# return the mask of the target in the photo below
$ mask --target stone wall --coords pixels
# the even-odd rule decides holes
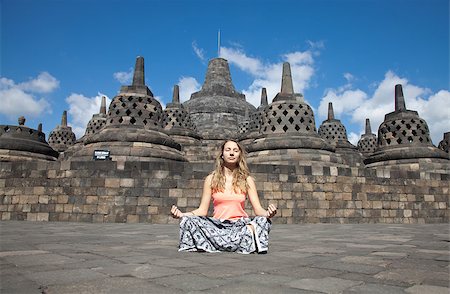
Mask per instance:
[[[212,169],[212,163],[163,162],[130,162],[96,161],[84,162],[66,161],[56,162],[36,161],[18,162],[0,162],[0,212],[1,220],[103,222],[129,222],[176,223],[169,215],[171,205],[176,203],[183,211],[196,208],[200,202],[203,180]],[[418,163],[406,161],[402,164],[369,168],[348,168],[313,165],[306,166],[268,165],[250,165],[264,207],[273,202],[279,206],[279,212],[274,222],[281,223],[441,223],[449,221],[449,169],[421,169],[428,162]]]

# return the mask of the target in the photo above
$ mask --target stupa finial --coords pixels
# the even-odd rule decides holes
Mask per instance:
[[[395,84],[395,111],[399,111],[406,110],[405,101],[401,84],[397,84],[396,86]]]
[[[63,111],[61,122],[61,126],[62,126],[66,127],[67,125],[67,111],[65,111],[67,110]]]
[[[328,120],[333,120],[334,118],[334,112],[332,102],[329,102],[328,105]]]
[[[38,127],[38,131],[41,132],[42,132],[42,127],[43,129],[42,123],[39,123]]]
[[[101,99],[100,114],[102,114],[106,115],[106,96],[103,95]]]
[[[179,87],[178,85],[174,85],[173,92],[173,94],[172,103],[176,103],[176,104],[180,103],[179,91]]]
[[[366,118],[365,127],[365,134],[367,135],[371,135],[372,133],[370,122],[369,118]]]
[[[288,62],[284,62],[286,63],[283,63],[282,76],[281,94],[294,94],[292,78],[290,65]]]
[[[261,106],[267,106],[268,104],[267,92],[266,88],[263,87],[261,93]]]
[[[135,68],[134,72],[132,85],[135,86],[145,86],[144,66],[144,58],[140,56],[139,55],[136,59]]]

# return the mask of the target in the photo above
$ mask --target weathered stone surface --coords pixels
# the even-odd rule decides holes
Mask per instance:
[[[18,126],[0,125],[0,161],[19,161],[36,159],[39,160],[56,160],[60,154],[50,146],[45,139],[45,135],[42,131],[29,128],[22,124]]]
[[[448,264],[430,257],[441,254],[448,247],[441,241],[448,224],[417,225],[354,224],[342,225],[328,224],[274,225],[270,235],[270,245],[268,255],[243,255],[228,253],[220,254],[177,252],[178,234],[178,225],[124,224],[109,224],[14,222],[0,222],[1,237],[0,242],[0,291],[7,293],[74,293],[147,293],[153,291],[160,293],[183,293],[190,291],[248,293],[252,292],[311,293],[413,293],[448,293]],[[396,248],[407,255],[398,260],[369,255],[374,249],[366,246],[373,243],[388,248]],[[391,263],[379,274],[365,273],[361,266],[369,268],[385,267],[383,262]],[[356,268],[333,266],[340,263],[353,266]],[[347,244],[361,245],[348,248]],[[320,264],[326,264],[328,268],[321,268]]]
[[[246,96],[236,91],[232,83],[228,63],[224,58],[215,58],[209,62],[204,84],[203,85],[201,91],[192,94],[191,99],[183,103],[190,115],[191,120],[195,126],[199,135],[205,139],[218,139],[220,140],[232,138],[237,138],[239,123],[245,120],[245,113],[251,113],[255,112],[255,107],[244,100]]]
[[[402,86],[399,84],[395,86],[395,111],[385,115],[385,119],[378,129],[378,145],[376,151],[364,161],[367,164],[376,163],[376,162],[393,160],[417,158],[439,158],[448,159],[448,154],[437,148],[432,144],[428,127],[426,122],[418,115],[417,111],[407,110],[405,104],[405,100],[403,96]]]
[[[347,289],[356,285],[362,284],[362,282],[358,282],[331,277],[319,279],[302,279],[289,283],[289,286],[305,290],[310,290],[315,291],[332,294],[333,293],[340,293]]]

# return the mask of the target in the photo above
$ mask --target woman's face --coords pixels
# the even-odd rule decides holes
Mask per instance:
[[[223,152],[222,154],[224,162],[230,164],[237,164],[239,161],[241,152],[238,145],[234,142],[232,141],[228,141],[224,146]]]

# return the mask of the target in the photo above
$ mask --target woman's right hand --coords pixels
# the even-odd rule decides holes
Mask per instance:
[[[171,209],[171,213],[173,218],[180,218],[184,216],[184,214],[179,210],[177,206],[173,205]]]

